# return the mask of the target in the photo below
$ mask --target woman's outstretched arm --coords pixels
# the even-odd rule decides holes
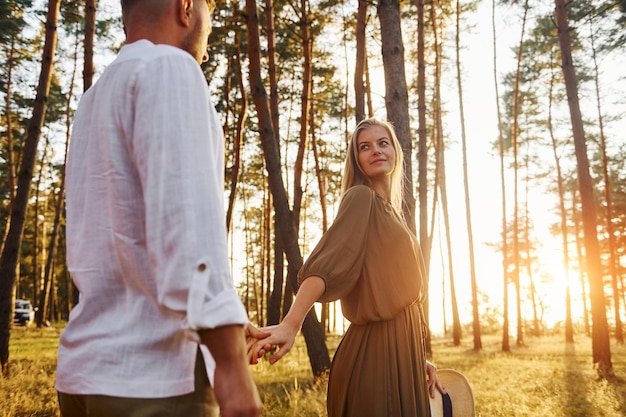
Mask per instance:
[[[258,357],[260,351],[265,350],[267,351],[269,346],[280,348],[269,358],[272,365],[282,358],[293,346],[296,336],[302,325],[306,315],[313,305],[325,291],[325,282],[320,276],[310,276],[303,281],[297,293],[293,304],[282,322],[278,325],[266,327],[261,329],[264,332],[269,332],[270,336],[254,343],[249,349],[248,356],[254,358]]]

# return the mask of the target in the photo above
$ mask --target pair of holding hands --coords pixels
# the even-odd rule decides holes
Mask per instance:
[[[298,326],[291,326],[285,320],[281,324],[272,326],[264,327],[259,329],[249,323],[245,328],[245,333],[247,348],[248,360],[250,364],[257,364],[259,359],[266,353],[278,348],[270,358],[270,364],[274,364],[290,351],[293,346],[296,336],[299,330]],[[426,368],[429,396],[434,399],[436,389],[443,394],[447,393],[437,376],[437,369],[435,365],[426,360]]]
[[[249,323],[245,328],[245,335],[247,348],[248,362],[251,364],[257,364],[259,359],[267,353],[278,348],[270,358],[270,364],[274,364],[286,354],[290,351],[293,346],[297,333],[299,329],[290,328],[288,324],[284,322],[278,325],[264,327],[259,329]]]

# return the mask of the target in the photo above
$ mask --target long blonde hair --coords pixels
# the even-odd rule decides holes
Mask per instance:
[[[396,155],[394,168],[391,174],[390,188],[391,204],[398,213],[403,214],[402,208],[404,189],[404,173],[403,152],[391,123],[373,118],[369,118],[361,121],[354,130],[349,141],[341,187],[342,195],[350,188],[356,185],[371,185],[369,179],[365,174],[358,162],[358,138],[361,132],[373,126],[380,126],[386,129],[388,132]]]

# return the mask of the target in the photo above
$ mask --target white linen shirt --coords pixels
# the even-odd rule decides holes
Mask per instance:
[[[59,391],[70,394],[89,394],[141,398],[157,398],[186,394],[194,390],[194,367],[198,342],[197,329],[248,323],[247,315],[233,285],[228,260],[223,193],[224,147],[221,126],[210,99],[206,81],[196,61],[186,51],[142,40],[124,46],[115,60],[81,99],[75,118],[67,163],[67,260],[70,273],[80,292],[80,298],[60,339],[56,385]]]

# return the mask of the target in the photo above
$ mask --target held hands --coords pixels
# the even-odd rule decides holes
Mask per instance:
[[[302,325],[306,315],[313,305],[325,291],[325,282],[320,276],[310,276],[304,280],[299,289],[296,297],[288,313],[279,325],[266,327],[259,330],[252,327],[248,326],[246,333],[248,352],[248,359],[251,364],[256,364],[261,356],[273,349],[277,347],[279,348],[270,358],[270,364],[274,364],[292,349],[297,334]],[[269,337],[261,336],[269,333]]]
[[[299,328],[294,326],[290,326],[288,322],[284,320],[281,324],[258,329],[251,325],[246,328],[246,339],[248,351],[249,364],[257,364],[260,357],[277,347],[280,348],[270,358],[270,364],[274,364],[290,351],[293,346]]]
[[[249,323],[244,327],[246,343],[248,360],[249,364],[258,364],[258,358],[262,357],[265,353],[271,349],[271,345],[267,344],[263,344],[259,341],[263,340],[269,336],[270,336],[270,333],[261,330],[257,328],[250,323]],[[252,349],[258,341],[259,342],[259,346],[256,350]]]

